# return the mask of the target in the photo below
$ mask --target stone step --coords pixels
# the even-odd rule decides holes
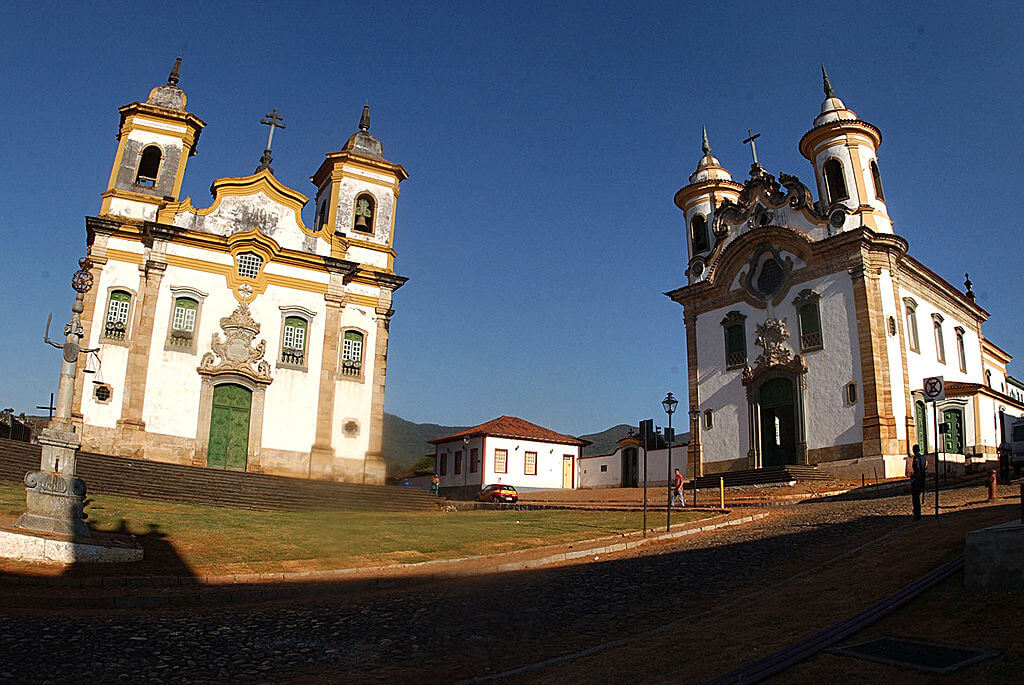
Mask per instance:
[[[382,486],[310,480],[280,476],[219,470],[82,452],[78,455],[77,473],[86,483],[90,493],[174,501],[188,503],[239,508],[281,510],[337,509],[405,511],[416,510],[434,510],[442,500],[422,490],[395,486]],[[25,473],[39,469],[40,446],[0,439],[0,483],[22,484]]]

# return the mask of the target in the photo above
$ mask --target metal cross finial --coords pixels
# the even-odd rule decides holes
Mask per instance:
[[[262,119],[260,123],[269,126],[268,140],[266,148],[260,160],[260,165],[257,167],[256,172],[266,169],[273,173],[273,169],[269,166],[273,160],[271,153],[271,148],[274,129],[279,128],[284,129],[283,117],[278,114],[276,107],[271,113],[267,113],[266,118]]]
[[[827,98],[833,97],[833,88],[831,84],[826,70],[822,63],[821,67],[823,79],[823,83],[824,93]]]
[[[704,155],[710,155],[711,149],[705,126],[702,126],[702,151]]]
[[[761,135],[759,134],[753,134],[752,129],[748,129],[748,138],[743,141],[743,145],[744,144],[750,143],[753,157],[753,162],[755,165],[759,164],[756,151],[755,139]]]
[[[49,404],[45,406],[37,405],[36,408],[39,409],[44,409],[49,411],[49,419],[53,419],[54,412],[57,408],[54,404],[54,393],[50,393],[50,400]]]

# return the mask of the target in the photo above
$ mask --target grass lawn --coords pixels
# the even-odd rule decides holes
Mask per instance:
[[[92,528],[99,531],[125,530],[140,537],[153,532],[173,548],[173,556],[195,573],[267,572],[337,568],[411,562],[495,553],[599,537],[640,529],[642,516],[639,512],[544,510],[540,511],[390,512],[270,512],[211,507],[92,494],[86,510]],[[15,517],[24,511],[24,487],[0,486],[0,516]],[[678,512],[672,518],[676,524],[713,515],[707,512]],[[658,513],[647,522],[657,528]]]

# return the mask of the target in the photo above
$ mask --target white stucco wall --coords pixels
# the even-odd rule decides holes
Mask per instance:
[[[464,449],[462,440],[437,444],[437,455],[448,453],[448,466],[446,475],[441,476],[441,487],[459,486],[476,482],[482,485],[497,483],[510,484],[521,490],[540,489],[559,489],[563,488],[562,473],[564,455],[571,455],[573,459],[572,467],[574,484],[578,488],[577,462],[579,455],[579,447],[563,444],[488,436],[486,440],[482,471],[475,474],[468,474],[468,466],[464,465],[463,474],[454,475],[453,456],[455,452]],[[496,448],[508,450],[507,473],[497,473],[494,469]],[[537,453],[537,475],[524,474],[525,454],[529,450]],[[477,437],[471,442],[469,449],[480,447],[481,438]]]
[[[618,448],[614,453],[604,455],[579,458],[579,488],[589,488],[622,487],[622,448]],[[669,478],[674,475],[674,469],[678,468],[685,478],[689,478],[687,452],[686,444],[672,447],[671,454],[671,464],[669,464],[669,449],[652,450],[646,451],[646,464],[647,482],[649,486],[655,484],[665,486]],[[644,465],[645,451],[638,447],[638,487],[642,487],[644,479]],[[606,466],[607,470],[602,473],[601,466]]]

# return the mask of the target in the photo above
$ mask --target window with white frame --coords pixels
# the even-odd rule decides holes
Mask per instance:
[[[308,323],[304,318],[297,316],[285,316],[282,340],[281,361],[288,364],[303,365],[305,361],[305,357]]]
[[[199,304],[197,300],[189,297],[177,297],[174,301],[174,307],[172,316],[171,329],[168,341],[170,345],[178,347],[191,347],[195,331],[196,319]]]
[[[123,290],[113,290],[110,294],[108,310],[103,333],[104,337],[115,340],[124,340],[127,334],[132,295],[128,292]]]
[[[946,360],[945,354],[942,325],[943,319],[941,315],[937,313],[932,315],[935,340],[936,354],[937,361],[944,364]]]
[[[917,305],[914,300],[908,298],[904,300],[905,306],[906,328],[906,332],[909,349],[914,352],[920,352],[918,330],[916,320],[916,309]]]
[[[343,335],[342,358],[342,366],[341,371],[344,375],[357,376],[361,375],[362,371],[362,361],[364,342],[364,337],[361,332],[353,330],[346,330]]]
[[[524,455],[524,475],[537,475],[537,452],[526,451]]]
[[[251,252],[240,253],[237,257],[237,272],[240,277],[255,279],[258,275],[263,262],[262,257]]]

